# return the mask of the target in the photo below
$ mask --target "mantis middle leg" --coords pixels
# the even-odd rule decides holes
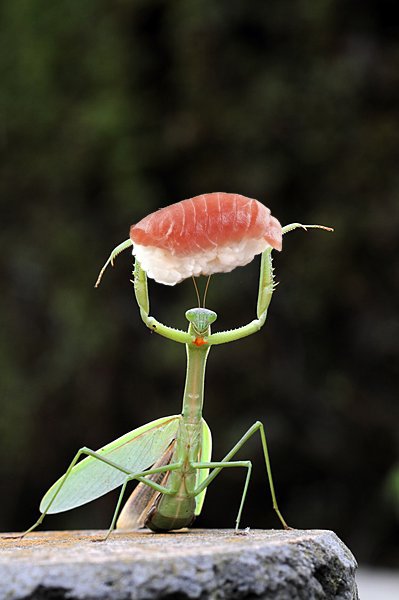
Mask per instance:
[[[236,523],[235,530],[238,531],[242,512],[249,483],[251,475],[252,469],[252,464],[250,460],[244,461],[227,461],[223,460],[218,462],[199,462],[191,463],[191,467],[192,466],[197,469],[218,469],[218,473],[224,468],[239,467],[243,467],[247,468],[247,473],[245,481],[244,488],[238,512],[236,519]],[[194,492],[194,496],[198,495],[202,490],[204,486],[201,484]]]
[[[192,463],[195,468],[215,468],[195,491],[195,495],[201,493],[221,471],[223,468],[231,466],[247,466],[248,461],[232,462],[230,461],[246,442],[259,430],[261,438],[262,446],[270,490],[272,498],[273,507],[284,528],[290,529],[282,515],[279,509],[277,502],[274,486],[266,438],[263,425],[260,421],[257,421],[242,437],[222,460],[220,463]],[[251,470],[248,466],[248,470],[236,523],[236,529],[238,529],[241,515],[244,504],[250,478]]]

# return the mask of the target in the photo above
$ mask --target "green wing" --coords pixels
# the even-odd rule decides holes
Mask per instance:
[[[55,513],[66,511],[89,502],[122,485],[126,478],[126,474],[94,457],[90,456],[76,464],[73,468],[54,483],[44,496],[40,505],[40,512]],[[175,415],[155,420],[126,434],[98,450],[98,453],[135,475],[151,467],[165,451],[176,435],[181,415]]]
[[[202,441],[201,452],[199,462],[210,462],[211,458],[212,448],[212,438],[210,429],[208,425],[204,419],[202,419]],[[205,500],[206,488],[201,493],[196,496],[195,500],[196,502],[195,515],[198,516],[201,512],[204,501]],[[198,469],[197,473],[197,477],[196,486],[197,487],[205,480],[209,473],[209,469]]]

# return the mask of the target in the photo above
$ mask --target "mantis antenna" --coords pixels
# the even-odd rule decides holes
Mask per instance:
[[[203,300],[203,308],[205,308],[206,304],[206,300],[207,294],[209,287],[211,276],[210,274],[207,279],[207,281],[204,293]]]
[[[192,279],[194,286],[198,303],[198,308],[201,308],[201,302],[200,295],[196,279],[193,275]],[[206,304],[206,299],[210,281],[211,277],[211,275],[207,276],[207,281],[205,287],[202,304],[202,307],[205,308]]]
[[[200,297],[198,287],[194,276],[192,276],[192,280],[194,285],[195,290],[198,303],[198,308],[202,307],[201,306],[201,304]]]

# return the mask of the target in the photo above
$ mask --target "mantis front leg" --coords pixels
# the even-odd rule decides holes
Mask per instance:
[[[263,326],[266,320],[268,308],[270,304],[274,290],[276,286],[274,282],[271,251],[271,247],[262,252],[261,259],[259,285],[257,308],[257,318],[246,325],[229,331],[219,332],[210,335],[207,340],[210,345],[222,344],[248,336],[260,330]]]
[[[132,242],[129,238],[116,247],[111,253],[109,257],[104,265],[101,270],[96,281],[95,286],[97,288],[101,281],[103,275],[105,271],[109,264],[114,265],[114,262],[117,256],[126,249],[132,246]]]
[[[260,271],[257,306],[257,318],[246,325],[229,331],[220,332],[210,335],[207,339],[208,344],[213,345],[225,343],[245,337],[257,332],[262,328],[266,320],[268,308],[271,302],[272,296],[277,284],[274,281],[272,261],[272,252],[273,248],[269,247],[261,255]],[[319,225],[305,225],[298,223],[292,223],[282,228],[283,235],[300,227],[305,230],[314,228],[321,229],[328,231],[333,231],[332,228]]]
[[[148,292],[147,275],[136,258],[133,272],[134,280],[133,280],[135,296],[140,310],[140,314],[143,321],[148,328],[162,336],[177,342],[187,344],[192,342],[194,337],[186,332],[166,326],[158,321],[153,317],[148,314],[150,309]],[[113,266],[116,257],[123,251],[133,245],[129,238],[117,246],[111,253],[108,259],[102,268],[95,284],[95,288],[99,286],[104,272],[110,263]]]
[[[142,269],[140,264],[136,258],[133,274],[134,278],[133,282],[135,295],[140,310],[140,314],[143,321],[148,328],[162,336],[177,342],[187,344],[191,343],[195,339],[191,335],[184,331],[172,328],[161,323],[149,314],[150,307],[149,300],[147,278],[146,272]]]

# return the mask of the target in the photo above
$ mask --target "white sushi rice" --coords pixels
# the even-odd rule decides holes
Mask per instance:
[[[264,238],[258,239],[243,239],[238,242],[217,246],[206,251],[201,251],[187,255],[175,254],[169,250],[156,247],[133,244],[133,253],[149,277],[162,284],[173,286],[190,276],[209,275],[214,273],[229,272],[239,266],[244,266],[252,261],[255,256],[261,253],[270,246]]]

